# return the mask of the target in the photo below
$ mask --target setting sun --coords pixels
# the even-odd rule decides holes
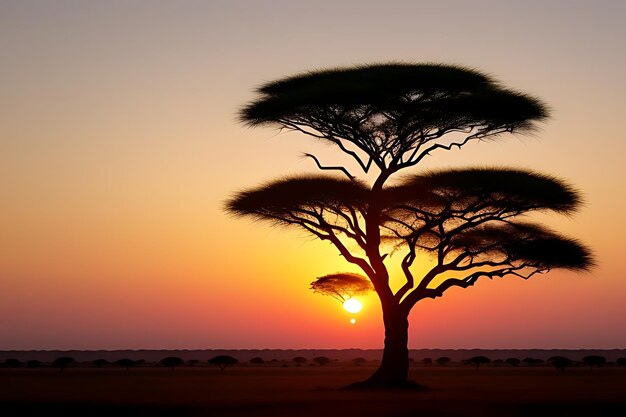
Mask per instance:
[[[361,302],[356,299],[352,298],[350,298],[343,303],[343,308],[347,311],[351,313],[357,313],[361,311],[362,307],[363,307]]]

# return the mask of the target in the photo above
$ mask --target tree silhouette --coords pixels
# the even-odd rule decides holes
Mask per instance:
[[[528,366],[535,366],[540,364],[544,361],[543,360],[534,358],[527,357],[522,360],[523,364],[524,363]]]
[[[352,358],[352,363],[356,366],[360,366],[368,362],[367,361],[365,358],[361,357],[357,357],[353,359]]]
[[[133,367],[138,363],[132,359],[124,358],[116,361],[115,364],[117,364],[125,368],[126,371],[128,371],[130,367]]]
[[[41,361],[37,360],[29,360],[26,362],[26,366],[29,368],[37,368],[43,366],[43,364]]]
[[[467,363],[472,364],[476,366],[476,369],[479,369],[480,365],[483,364],[487,364],[491,362],[491,361],[488,357],[484,356],[476,356],[467,360]]]
[[[569,367],[573,365],[573,361],[571,359],[561,356],[559,356],[549,357],[548,362],[552,363],[556,370],[560,371],[564,371],[566,367]]]
[[[163,366],[168,367],[173,371],[176,366],[181,366],[184,362],[184,360],[178,357],[165,357],[167,358],[163,358],[160,362]]]
[[[257,89],[260,97],[241,110],[240,119],[250,126],[270,125],[297,132],[334,146],[349,157],[351,165],[324,165],[314,154],[306,153],[321,170],[341,172],[346,178],[317,175],[284,178],[238,193],[226,203],[227,210],[232,214],[270,221],[278,225],[300,227],[321,240],[332,243],[346,261],[361,269],[380,298],[385,329],[385,344],[380,367],[368,380],[354,386],[408,386],[408,315],[415,304],[422,299],[439,297],[451,287],[470,287],[481,277],[493,278],[508,275],[525,278],[557,268],[586,271],[593,263],[589,251],[578,242],[560,235],[538,224],[516,221],[516,217],[534,212],[553,212],[571,215],[581,202],[577,192],[562,180],[530,171],[499,168],[448,169],[392,178],[396,173],[419,164],[426,156],[506,134],[532,131],[536,122],[547,118],[547,109],[539,100],[503,87],[486,75],[474,70],[448,65],[385,64],[311,72],[268,83]],[[391,255],[397,255],[406,282],[397,290],[391,290],[388,265]],[[414,271],[417,265],[426,273],[416,278]],[[363,180],[353,175],[354,166],[362,172]]]
[[[342,302],[356,295],[364,294],[374,289],[368,279],[358,274],[350,273],[336,273],[319,277],[311,283],[311,289],[315,292],[325,295],[328,295]]]
[[[301,356],[298,356],[293,358],[293,362],[295,362],[297,366],[302,366],[305,362],[306,364],[307,360],[306,358]]]
[[[265,363],[263,359],[260,357],[252,357],[249,362],[252,364],[263,364]]]
[[[100,368],[105,365],[109,364],[109,361],[105,359],[97,359],[93,361],[94,365],[98,368]]]
[[[59,368],[61,372],[69,365],[76,362],[74,358],[68,357],[59,357],[52,362],[52,366],[54,367],[58,367]]]
[[[237,359],[231,356],[227,355],[219,355],[217,356],[212,358],[208,360],[208,363],[215,366],[219,368],[219,370],[223,372],[224,371],[226,367],[236,364],[238,361]]]
[[[435,361],[438,365],[443,366],[449,364],[451,361],[452,360],[448,357],[440,357],[435,360]]]
[[[326,365],[331,362],[330,358],[323,356],[317,356],[312,359],[312,361],[320,366],[322,366]]]
[[[21,361],[17,359],[9,358],[4,361],[5,366],[12,368],[21,367],[22,365]]]
[[[514,367],[518,367],[521,362],[520,359],[516,358],[508,358],[504,361],[508,364]]]
[[[599,366],[597,367],[604,365],[607,361],[605,357],[597,355],[590,355],[582,358],[582,361],[591,368],[592,370],[594,366]]]

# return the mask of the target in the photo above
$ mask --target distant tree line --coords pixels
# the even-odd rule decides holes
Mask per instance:
[[[242,363],[235,357],[228,355],[218,355],[204,362],[197,359],[184,360],[180,357],[170,356],[154,362],[124,358],[113,361],[102,359],[80,362],[71,357],[61,356],[50,362],[45,362],[33,359],[24,361],[13,358],[7,359],[0,363],[0,368],[55,368],[62,372],[68,368],[122,368],[129,372],[131,368],[148,367],[159,367],[168,368],[172,371],[180,367],[198,367],[203,365],[215,367],[223,372],[227,368],[239,364],[243,366],[280,366],[284,367],[293,366],[327,366],[335,361],[344,366],[346,361],[341,362],[325,356],[316,356],[309,358],[302,356],[297,356],[289,360],[281,360],[275,359],[267,360],[261,357],[253,357],[246,363]],[[613,362],[608,361],[606,357],[599,355],[588,355],[578,361],[562,356],[553,356],[546,360],[528,357],[521,359],[514,357],[493,360],[480,354],[455,363],[450,357],[445,356],[434,358],[427,357],[420,359],[411,358],[412,366],[433,366],[437,367],[456,366],[472,366],[478,369],[485,366],[498,367],[542,367],[549,366],[553,367],[558,371],[563,371],[571,367],[587,367],[591,370],[603,367],[626,367],[626,357],[621,357]],[[369,360],[363,357],[356,357],[346,362],[354,366],[362,366],[368,364],[376,364],[378,360]]]

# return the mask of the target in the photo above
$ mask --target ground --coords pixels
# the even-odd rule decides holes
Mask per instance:
[[[618,367],[595,369],[580,367],[558,372],[548,367],[533,368],[491,367],[416,367],[411,370],[411,378],[429,387],[429,391],[347,391],[339,389],[352,382],[364,379],[374,371],[373,367],[335,364],[323,367],[238,366],[221,371],[214,368],[178,368],[173,371],[165,368],[135,368],[128,371],[118,368],[71,368],[61,372],[56,369],[0,369],[0,409],[6,417],[21,415],[119,417],[169,416],[186,417],[207,416],[304,417],[435,416],[439,417],[464,416],[514,416],[626,416],[626,368]]]

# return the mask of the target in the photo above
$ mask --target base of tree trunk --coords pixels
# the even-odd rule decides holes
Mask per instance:
[[[429,388],[414,381],[389,381],[373,380],[372,379],[353,383],[341,389],[345,390],[376,390],[380,389],[424,391],[429,390]]]

